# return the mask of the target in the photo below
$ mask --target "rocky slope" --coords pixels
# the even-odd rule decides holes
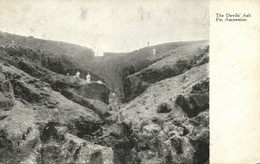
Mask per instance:
[[[171,43],[148,47],[128,53],[117,54],[109,53],[102,57],[93,57],[91,49],[80,47],[65,43],[28,38],[4,33],[0,33],[0,163],[94,163],[109,163],[122,164],[153,163],[163,164],[190,163],[200,164],[209,162],[209,87],[208,64],[209,47],[207,41]],[[87,85],[85,77],[88,72],[92,75],[92,82]],[[81,73],[80,78],[72,77],[79,69]],[[150,53],[154,47],[158,53],[154,56]],[[103,83],[95,82],[101,80]]]
[[[6,47],[10,47],[14,45],[22,47],[26,49],[29,49],[36,52],[43,52],[47,53],[50,52],[56,55],[64,55],[69,57],[73,56],[73,59],[78,60],[79,60],[83,58],[83,60],[86,55],[89,59],[93,57],[94,53],[92,49],[72,44],[63,42],[53,41],[47,40],[43,40],[32,37],[24,37],[17,35],[0,32],[0,45]]]
[[[209,91],[208,66],[209,65],[205,64],[194,68],[180,75],[160,81],[146,89],[144,93],[137,97],[129,103],[123,105],[121,109],[121,114],[124,121],[129,122],[136,131],[139,138],[138,148],[139,150],[138,155],[140,155],[145,162],[143,163],[150,163],[154,161],[160,162],[167,157],[167,153],[172,159],[172,163],[205,163],[207,159],[209,145],[208,141],[209,133],[208,127]],[[200,140],[206,141],[200,144]],[[204,157],[200,157],[202,153]],[[199,144],[199,147],[194,145]]]
[[[192,68],[207,63],[208,59],[209,47],[207,42],[203,41],[181,46],[172,50],[172,49],[165,53],[158,54],[149,58],[149,65],[141,70],[124,78],[124,90],[126,99],[131,99],[137,96],[143,92],[146,88],[156,82],[161,80],[179,75]]]
[[[92,110],[68,99],[60,93],[53,90],[49,84],[33,77],[17,68],[5,63],[1,63],[2,70],[1,73],[1,88],[4,98],[1,103],[3,107],[1,110],[1,156],[0,158],[2,163],[16,163],[20,162],[27,163],[27,162],[40,163],[44,161],[43,163],[58,162],[67,162],[66,160],[84,161],[85,157],[72,158],[76,150],[81,147],[86,148],[80,144],[84,142],[86,146],[91,146],[91,143],[86,143],[76,136],[82,136],[90,134],[98,129],[103,123],[102,119]],[[69,157],[63,157],[64,151],[70,151],[65,154]],[[59,155],[59,160],[54,157]],[[61,145],[65,146],[62,150]],[[110,150],[108,147],[106,150]],[[69,144],[69,146],[64,145]],[[55,158],[50,158],[51,156]]]

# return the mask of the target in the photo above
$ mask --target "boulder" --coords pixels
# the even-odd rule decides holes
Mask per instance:
[[[102,116],[107,112],[107,104],[103,103],[102,101],[90,99],[79,95],[80,94],[76,94],[74,90],[68,89],[67,90],[63,90],[61,93],[67,98],[75,102],[92,110],[99,115]]]
[[[171,111],[171,106],[167,103],[163,103],[159,105],[157,111],[157,113],[167,113]]]
[[[195,116],[202,111],[203,111],[209,108],[209,79],[207,78],[205,78],[194,84],[190,87],[187,90],[187,91],[182,94],[177,96],[176,103],[177,104],[186,112],[189,117],[191,117]]]

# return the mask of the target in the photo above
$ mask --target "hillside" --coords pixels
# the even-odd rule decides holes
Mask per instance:
[[[68,73],[74,76],[78,69],[82,72],[81,77],[84,79],[88,71],[96,81],[100,80],[107,84],[113,92],[117,94],[121,99],[121,101],[125,101],[129,98],[128,91],[124,85],[128,85],[128,80],[125,81],[125,78],[156,62],[168,56],[176,49],[179,48],[195,44],[208,44],[208,41],[200,41],[196,42],[192,41],[188,42],[167,43],[146,47],[127,53],[105,53],[104,56],[94,58],[92,49],[79,46],[68,43],[53,41],[42,40],[30,37],[26,37],[10,34],[0,32],[0,45],[9,49],[16,46],[16,48],[21,49],[19,52],[24,51],[31,51],[33,54],[29,56],[27,55],[24,57],[35,62],[41,62],[42,66],[55,72],[66,75]],[[155,58],[151,52],[154,47],[157,54]],[[43,58],[45,59],[38,59]]]
[[[191,163],[198,164],[209,163],[209,75],[208,71],[209,51],[209,41],[199,41],[168,43],[147,47],[127,53],[107,53],[101,57],[94,57],[91,49],[67,43],[42,40],[30,37],[26,37],[10,34],[0,33],[0,163],[100,163],[133,164],[142,163],[173,164]],[[89,72],[91,76],[91,82],[87,84],[86,77]],[[81,74],[79,78],[73,77],[78,70]],[[151,54],[155,47],[156,55]]]
[[[84,57],[84,56],[93,57],[94,53],[92,49],[80,46],[73,44],[57,41],[44,40],[35,38],[33,37],[24,37],[17,35],[0,32],[0,45],[6,47],[14,45],[17,45],[21,47],[26,49],[30,49],[36,52],[38,51],[45,52],[50,52],[56,55],[74,56],[73,57],[73,58],[80,59]]]

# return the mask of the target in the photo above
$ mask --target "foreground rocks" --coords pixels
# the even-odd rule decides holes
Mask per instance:
[[[208,78],[208,64],[203,64],[203,65],[193,68],[181,75],[163,80],[150,87],[142,94],[130,102],[126,104],[121,108],[122,114],[122,118],[130,124],[133,131],[133,135],[137,140],[137,145],[134,150],[142,163],[172,163],[176,164],[189,163],[206,163],[209,157],[209,135],[208,100],[209,83]],[[185,97],[184,101],[185,105],[179,101],[180,97]],[[190,101],[191,97],[197,98],[196,101]],[[185,107],[187,103],[188,108]]]
[[[49,84],[38,80],[12,66],[1,65],[3,69],[2,72],[6,77],[5,81],[11,81],[8,95],[14,95],[15,98],[12,102],[12,96],[9,98],[13,105],[7,111],[6,108],[1,108],[1,126],[0,130],[1,134],[1,162],[8,163],[15,163],[29,160],[42,160],[44,159],[38,159],[39,157],[48,159],[44,153],[46,149],[48,153],[52,155],[57,162],[64,162],[64,160],[76,161],[76,158],[71,153],[67,158],[63,159],[64,152],[57,143],[62,145],[66,143],[77,142],[73,140],[78,136],[82,137],[92,133],[99,129],[103,122],[97,114],[90,109],[73,102],[57,92],[52,90]],[[79,161],[91,161],[91,154],[89,151],[89,158],[86,156],[80,157]],[[54,140],[52,146],[56,144],[57,147],[50,148],[48,145],[49,140]],[[56,151],[56,149],[60,149],[57,154],[52,154],[49,150]],[[47,159],[43,163],[49,163]],[[76,144],[75,147],[81,147]],[[59,157],[57,160],[55,156]],[[101,149],[104,147],[98,147]]]

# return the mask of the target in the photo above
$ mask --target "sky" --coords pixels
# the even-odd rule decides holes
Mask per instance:
[[[76,44],[83,46],[88,47],[100,52],[129,52],[147,46],[148,40],[150,45],[154,45],[162,43],[180,41],[204,40],[209,38],[209,0],[117,0],[11,0],[0,0],[0,31],[26,36],[31,36],[43,39],[63,41]]]

